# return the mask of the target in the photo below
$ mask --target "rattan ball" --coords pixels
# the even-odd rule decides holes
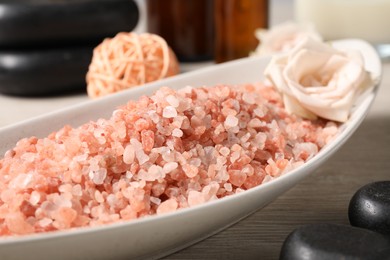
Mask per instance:
[[[179,65],[176,56],[167,44],[165,40],[158,35],[146,33],[141,34],[120,32],[115,37],[106,39],[93,50],[93,57],[86,76],[87,86],[87,92],[90,97],[94,98],[127,89],[178,74],[179,72]]]

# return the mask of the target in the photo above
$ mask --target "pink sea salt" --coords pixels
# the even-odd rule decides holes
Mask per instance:
[[[311,158],[338,133],[337,123],[322,120],[310,121],[286,113],[280,95],[271,87],[260,84],[233,86],[222,85],[206,88],[187,87],[177,91],[164,87],[149,97],[145,96],[136,101],[131,101],[114,111],[111,118],[87,123],[76,128],[66,126],[42,139],[32,137],[21,140],[0,159],[0,235],[4,236],[53,231],[79,227],[92,226],[133,219],[155,214],[163,214],[187,207],[194,206],[247,190],[269,181],[298,167]]]
[[[176,210],[178,206],[178,204],[176,200],[174,199],[169,199],[161,203],[158,207],[156,211],[157,214],[162,214],[172,212]]]

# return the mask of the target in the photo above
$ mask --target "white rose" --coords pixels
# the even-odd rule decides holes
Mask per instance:
[[[291,22],[287,22],[282,24],[275,26],[269,30],[261,29],[256,30],[255,35],[260,42],[253,55],[257,56],[276,53],[281,52],[289,51],[294,47],[300,42],[308,37],[319,40],[323,40],[320,34],[315,31],[314,26],[306,24],[299,24]]]
[[[352,106],[356,98],[363,88],[369,86],[372,82],[369,74],[365,71],[363,59],[360,53],[356,51],[345,51],[337,50],[328,44],[308,38],[307,38],[288,53],[283,55],[275,56],[267,67],[265,71],[266,76],[282,94],[286,110],[291,113],[294,113],[306,118],[313,119],[319,116],[327,119],[341,122],[345,122],[348,118]]]

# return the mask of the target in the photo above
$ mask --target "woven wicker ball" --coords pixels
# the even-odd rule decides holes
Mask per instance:
[[[102,96],[153,81],[178,74],[179,68],[177,58],[164,39],[156,35],[147,33],[141,34],[120,32],[113,38],[106,39],[94,49],[93,56],[86,78],[88,95],[93,98]]]

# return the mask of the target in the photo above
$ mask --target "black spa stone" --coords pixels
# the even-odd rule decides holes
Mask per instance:
[[[351,199],[348,212],[351,225],[372,230],[386,235],[390,237],[390,181],[382,181],[368,184],[358,190]]]
[[[13,51],[0,51],[0,93],[9,95],[28,96],[41,96],[61,94],[74,91],[85,91],[86,87],[85,76],[92,58],[93,50],[94,46],[84,46],[82,47],[74,47],[43,49],[21,51],[17,50]]]
[[[0,47],[20,47],[43,46],[72,44],[83,42],[90,42],[113,36],[120,31],[131,31],[136,26],[139,16],[137,5],[133,0],[0,0]]]
[[[285,240],[281,250],[280,260],[356,260],[372,260],[386,260],[390,259],[390,243],[385,237],[380,234],[364,229],[344,225],[326,224],[313,224],[298,228],[291,233]]]

